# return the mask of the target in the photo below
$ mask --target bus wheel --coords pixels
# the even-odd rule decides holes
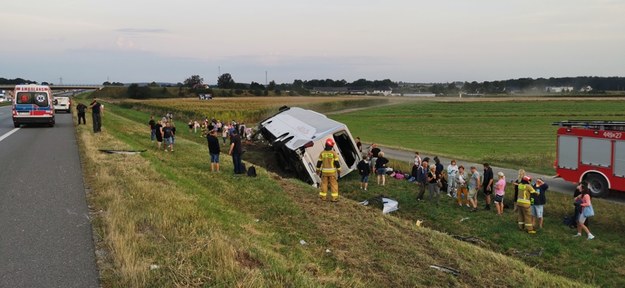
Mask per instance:
[[[588,187],[593,197],[602,197],[607,196],[608,192],[609,192],[608,185],[607,181],[602,175],[594,173],[593,173],[586,175],[585,179],[588,183]]]
[[[19,128],[20,126],[20,124],[18,123],[14,123],[14,128]]]

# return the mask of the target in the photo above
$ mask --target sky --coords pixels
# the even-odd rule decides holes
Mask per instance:
[[[105,81],[130,82],[180,82],[192,75],[200,75],[209,84],[215,83],[219,73],[230,73],[236,82],[265,82],[265,78],[288,84],[295,79],[390,79],[394,81],[417,82],[487,81],[526,77],[605,76],[625,76],[625,1],[597,0],[474,0],[470,1],[454,0],[421,1],[415,0],[311,0],[182,0],[174,1],[152,0],[58,0],[52,1],[22,0],[3,3],[0,13],[0,77],[9,78],[19,77],[36,81],[70,84],[99,84]]]

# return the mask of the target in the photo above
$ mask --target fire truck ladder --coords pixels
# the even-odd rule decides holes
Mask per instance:
[[[581,128],[598,130],[619,131],[625,131],[625,121],[610,121],[588,120],[565,120],[567,121],[554,122],[552,125],[569,128]]]

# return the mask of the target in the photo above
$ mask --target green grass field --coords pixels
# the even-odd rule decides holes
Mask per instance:
[[[222,155],[222,173],[210,173],[206,145],[194,135],[181,128],[174,153],[157,151],[150,142],[146,122],[148,114],[107,104],[107,111],[103,117],[103,133],[93,135],[87,125],[77,127],[82,157],[91,192],[89,200],[95,213],[93,221],[100,258],[99,263],[104,287],[171,287],[178,286],[201,287],[388,287],[492,287],[496,286],[565,287],[619,283],[606,279],[593,278],[596,274],[582,273],[586,278],[575,277],[571,280],[533,268],[516,259],[492,251],[493,247],[479,247],[456,240],[436,230],[449,233],[456,226],[444,224],[456,217],[450,208],[428,208],[420,211],[410,204],[411,187],[399,182],[392,182],[384,190],[373,187],[370,193],[386,193],[397,197],[402,201],[400,213],[385,217],[376,209],[364,207],[347,200],[334,204],[318,202],[316,189],[295,180],[286,180],[259,167],[257,178],[233,177],[229,157]],[[367,197],[356,190],[353,176],[341,182],[343,195],[356,199]],[[101,154],[99,148],[136,149],[149,149],[140,156]],[[591,248],[608,250],[618,246],[608,243],[609,235],[597,233],[600,241],[593,242]],[[428,265],[443,265],[461,270],[459,277],[433,270]],[[413,220],[424,216],[416,213],[428,213],[425,226],[435,229],[415,227]],[[483,235],[479,229],[475,232],[467,225],[467,234]],[[487,221],[498,221],[494,216],[480,214]],[[523,241],[538,241],[522,234],[518,237]],[[440,218],[441,225],[433,225],[435,218]],[[503,225],[502,234],[512,230]],[[573,272],[556,273],[568,276]],[[475,221],[476,224],[496,223]],[[587,261],[576,257],[573,261]],[[298,243],[304,238],[306,245]],[[440,216],[449,213],[449,218]]]
[[[597,101],[593,100],[540,100],[472,101],[468,102],[450,101],[416,101],[395,105],[356,111],[351,113],[332,115],[335,120],[346,123],[354,136],[360,136],[363,141],[368,143],[375,142],[394,147],[416,150],[428,155],[441,155],[478,162],[487,162],[500,166],[514,168],[524,168],[532,172],[552,173],[555,154],[556,127],[551,125],[552,122],[571,119],[616,119],[625,120],[625,112],[622,100]]]

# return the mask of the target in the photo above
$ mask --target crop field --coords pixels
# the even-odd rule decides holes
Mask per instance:
[[[625,120],[624,100],[599,100],[544,100],[522,101],[499,100],[477,101],[416,101],[341,114],[332,115],[333,119],[346,123],[354,136],[360,136],[363,141],[368,143],[375,142],[390,146],[420,151],[428,155],[441,155],[480,162],[487,162],[500,166],[514,168],[525,168],[531,171],[552,174],[555,155],[556,126],[551,126],[552,122],[573,119],[590,119]]]
[[[191,119],[199,120],[205,117],[227,121],[235,119],[240,122],[255,123],[278,112],[278,108],[282,106],[297,106],[323,112],[362,107],[367,107],[386,104],[390,100],[377,97],[360,97],[339,96],[335,97],[244,97],[228,98],[218,97],[211,100],[199,100],[194,98],[151,100],[125,100],[119,104],[123,107],[136,109],[163,116],[166,112],[173,112],[177,119],[184,121]]]

